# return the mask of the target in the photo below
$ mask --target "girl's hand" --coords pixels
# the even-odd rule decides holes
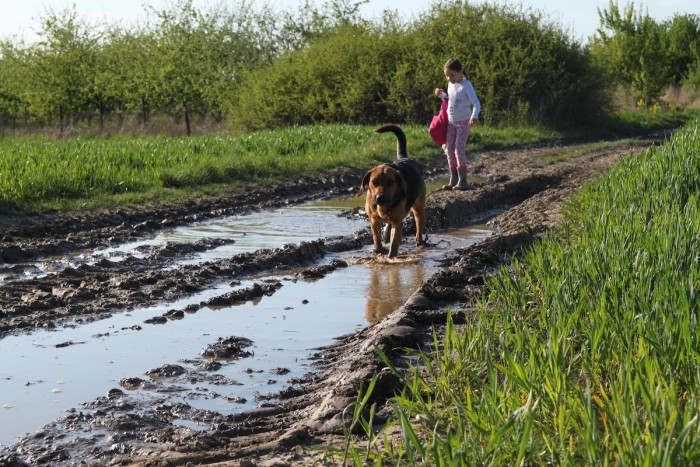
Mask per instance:
[[[472,118],[470,118],[469,122],[469,126],[472,127],[476,125],[477,124],[477,120]]]
[[[442,98],[444,93],[444,91],[440,88],[435,88],[435,94],[438,98]]]

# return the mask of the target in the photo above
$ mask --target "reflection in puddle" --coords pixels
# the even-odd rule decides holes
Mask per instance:
[[[407,298],[420,287],[426,277],[425,265],[419,262],[399,264],[387,264],[375,263],[367,267],[368,280],[366,290],[367,302],[365,308],[365,318],[369,324],[375,324],[390,313],[403,305]]]
[[[266,395],[283,389],[292,378],[299,378],[310,371],[308,358],[313,349],[332,343],[334,337],[358,331],[377,322],[400,306],[437,268],[438,261],[452,250],[479,241],[491,234],[486,229],[464,229],[430,237],[432,247],[418,251],[408,242],[402,246],[407,256],[391,262],[376,261],[369,248],[339,256],[331,255],[325,260],[343,259],[350,265],[315,281],[295,280],[293,272],[259,277],[234,286],[226,284],[176,302],[114,315],[107,319],[55,331],[38,331],[30,335],[8,336],[0,340],[0,355],[4,356],[0,376],[0,444],[7,445],[23,434],[34,431],[67,411],[119,387],[119,381],[129,377],[149,380],[146,372],[167,365],[179,365],[191,372],[204,372],[238,384],[217,384],[188,378],[173,380],[173,394],[194,408],[230,413],[257,407]],[[208,261],[213,256],[233,254],[227,248],[234,246],[253,249],[253,243],[245,245],[250,235],[240,233],[259,225],[259,241],[267,248],[272,247],[274,238],[281,245],[304,237],[314,239],[321,235],[345,234],[366,227],[366,223],[336,217],[337,208],[323,207],[313,216],[307,212],[318,208],[290,208],[291,213],[267,212],[268,220],[233,218],[186,227],[163,235],[183,241],[185,237],[240,235],[244,240],[203,255],[198,261]],[[222,337],[242,336],[252,341],[251,355],[238,360],[220,361],[221,367],[213,371],[202,369],[209,360],[201,356],[202,350]],[[200,304],[237,289],[268,280],[281,282],[282,286],[271,295],[231,306],[198,308]],[[165,315],[172,316],[160,324],[146,324],[147,320]],[[145,396],[152,393],[146,387],[131,392]],[[172,310],[186,312],[171,315]],[[195,304],[196,312],[187,311]],[[289,221],[280,220],[289,215]]]

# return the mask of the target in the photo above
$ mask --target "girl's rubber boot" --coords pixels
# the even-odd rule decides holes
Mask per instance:
[[[459,191],[468,189],[467,180],[467,167],[457,169],[458,176],[458,180],[456,184],[451,189]]]
[[[450,180],[447,184],[442,186],[442,190],[451,190],[458,182],[458,172],[456,168],[451,168],[450,171]]]

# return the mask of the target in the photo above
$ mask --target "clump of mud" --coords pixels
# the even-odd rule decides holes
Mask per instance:
[[[228,360],[245,358],[252,356],[251,352],[244,350],[245,348],[250,347],[253,343],[252,341],[246,338],[233,336],[234,337],[220,338],[216,341],[218,342],[209,345],[201,351],[201,356],[212,359],[221,359]]]

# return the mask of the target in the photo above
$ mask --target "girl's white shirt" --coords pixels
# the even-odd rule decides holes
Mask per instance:
[[[448,98],[448,109],[447,107],[448,118],[450,122],[456,122],[471,119],[478,119],[480,108],[480,102],[477,97],[471,82],[465,78],[460,83],[448,83],[447,96],[444,92],[440,97],[443,99]]]

